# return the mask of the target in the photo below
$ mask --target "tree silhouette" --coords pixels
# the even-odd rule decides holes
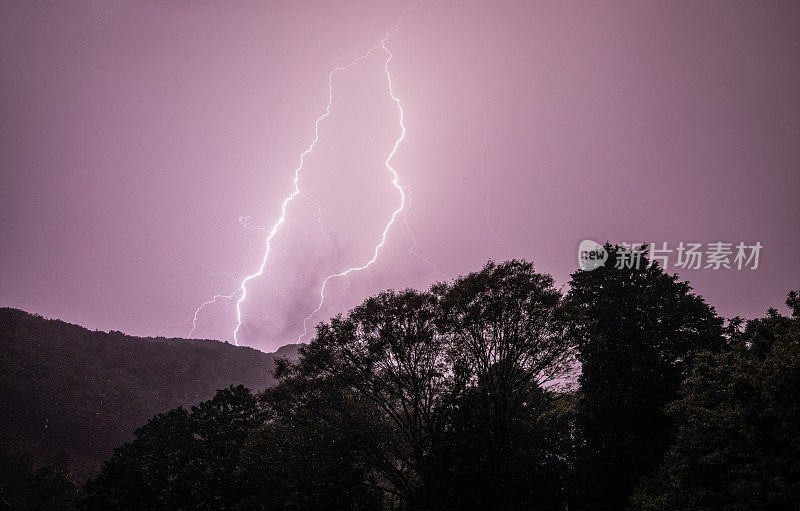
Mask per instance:
[[[564,491],[553,491],[553,479],[559,477],[543,467],[547,455],[558,450],[541,432],[545,423],[537,419],[549,408],[553,394],[544,391],[542,387],[567,372],[572,361],[572,347],[565,334],[566,326],[561,293],[556,290],[551,276],[537,273],[530,262],[513,260],[500,264],[489,262],[482,270],[457,279],[451,284],[441,284],[433,287],[441,310],[440,329],[449,339],[454,366],[464,396],[454,414],[455,422],[463,428],[449,439],[468,453],[474,449],[458,440],[468,438],[482,449],[469,456],[461,456],[462,466],[470,472],[461,476],[455,489],[470,492],[473,497],[460,503],[460,507],[485,508],[496,504],[501,495],[505,506],[523,506],[532,502],[545,509],[545,501],[532,499],[531,495],[554,495],[559,502]]]
[[[300,348],[298,361],[278,360],[275,373],[280,383],[256,396],[242,386],[220,390],[210,401],[156,415],[105,462],[99,475],[87,483],[81,504],[88,509],[392,510],[639,509],[796,509],[800,490],[800,449],[797,442],[800,394],[800,295],[789,293],[790,318],[770,309],[766,317],[744,323],[734,317],[723,330],[722,320],[689,286],[642,257],[640,269],[616,264],[620,247],[605,246],[611,257],[603,267],[574,274],[566,297],[527,261],[490,262],[480,270],[426,291],[386,291],[319,326],[313,342]],[[35,471],[27,456],[9,455],[0,466],[0,505],[17,508],[67,506],[74,495],[68,474],[49,465]],[[582,364],[579,393],[554,386],[572,368],[576,357]]]
[[[571,310],[571,332],[576,342],[582,369],[579,379],[581,396],[578,405],[577,421],[581,442],[578,460],[578,476],[581,481],[582,509],[620,510],[624,508],[633,489],[639,480],[654,470],[669,444],[671,429],[663,408],[676,397],[681,382],[687,375],[696,354],[704,350],[719,350],[723,346],[722,321],[702,298],[692,293],[689,285],[666,273],[656,264],[650,265],[645,253],[641,254],[640,268],[617,263],[629,255],[622,247],[607,245],[608,259],[602,267],[589,271],[578,271],[572,275],[568,300]]]
[[[29,453],[20,453],[7,449],[5,445],[7,439],[2,439],[0,446],[0,510],[40,510],[73,509],[76,498],[79,494],[80,489],[77,483],[67,470],[66,456],[59,456],[51,462],[34,469]]]
[[[307,428],[299,428],[290,422],[271,420],[253,433],[242,454],[240,477],[238,484],[242,498],[236,509],[281,510],[328,510],[332,511],[369,510],[381,510],[383,501],[381,494],[373,489],[366,470],[356,462],[349,446],[341,444],[327,436],[319,435]]]
[[[561,294],[553,288],[552,277],[536,273],[529,262],[512,261],[498,265],[491,262],[482,269],[448,284],[439,284],[428,293],[415,291],[385,292],[368,300],[345,316],[338,316],[318,327],[316,339],[301,349],[297,364],[282,364],[276,374],[282,380],[278,386],[265,392],[265,402],[281,421],[340,446],[356,466],[366,470],[367,484],[383,492],[388,499],[407,509],[463,509],[467,502],[453,497],[461,492],[472,493],[471,505],[496,504],[501,496],[507,509],[528,506],[551,497],[556,475],[547,484],[531,485],[532,476],[544,473],[551,444],[533,431],[550,422],[538,420],[549,408],[555,395],[541,387],[567,369],[570,352],[561,309]]]
[[[56,510],[73,508],[75,499],[79,493],[79,487],[74,479],[66,470],[53,464],[49,464],[41,466],[29,475],[28,482],[27,498],[30,509],[41,510]]]
[[[449,388],[452,377],[446,374],[447,346],[435,327],[436,302],[430,294],[408,290],[400,293],[386,292],[367,300],[344,317],[339,316],[318,327],[316,339],[300,349],[301,357],[297,364],[285,366],[275,374],[283,379],[278,386],[267,391],[272,407],[283,419],[302,427],[311,428],[318,434],[351,450],[359,461],[375,474],[378,488],[406,501],[415,500],[425,459],[441,425],[439,417],[442,401]]]
[[[136,430],[134,440],[116,449],[113,456],[104,463],[97,478],[86,482],[86,506],[93,509],[217,509],[229,506],[238,499],[235,481],[238,458],[248,433],[262,423],[263,417],[255,397],[243,386],[219,390],[213,399],[190,409],[177,408],[152,418],[146,425]]]
[[[669,407],[670,414],[679,424],[677,437],[658,472],[648,480],[634,498],[635,508],[650,510],[713,510],[720,509],[743,510],[796,510],[800,501],[800,444],[798,440],[800,416],[800,309],[797,305],[797,292],[793,291],[786,302],[793,311],[793,317],[782,316],[773,308],[765,317],[748,322],[746,329],[727,351],[718,354],[706,353],[696,362],[692,375],[681,390],[680,398]]]

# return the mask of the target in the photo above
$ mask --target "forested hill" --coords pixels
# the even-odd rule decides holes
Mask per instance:
[[[47,319],[12,308],[0,308],[0,451],[0,455],[11,452],[29,452],[35,465],[68,455],[71,472],[79,476],[94,475],[103,459],[108,458],[115,447],[133,438],[133,431],[154,415],[178,406],[190,406],[211,398],[216,390],[234,384],[242,384],[252,389],[262,389],[273,384],[274,355],[217,341],[135,337],[116,332],[98,332],[61,321]],[[286,346],[277,356],[296,357],[296,346]]]

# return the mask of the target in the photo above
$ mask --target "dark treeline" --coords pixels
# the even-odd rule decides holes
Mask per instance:
[[[788,294],[789,318],[771,309],[765,317],[745,322],[735,318],[726,322],[688,286],[654,264],[635,268],[616,268],[616,247],[607,246],[610,256],[604,267],[574,273],[567,294],[555,288],[551,276],[539,273],[527,262],[488,263],[483,269],[426,291],[385,292],[318,327],[315,339],[301,349],[297,362],[279,361],[276,369],[277,385],[255,395],[241,385],[220,390],[212,400],[160,414],[138,429],[134,440],[119,447],[81,492],[69,485],[37,489],[40,503],[74,502],[84,509],[396,510],[527,509],[556,510],[671,510],[798,509],[800,486],[800,302],[796,291]],[[563,385],[579,364],[577,387]]]
[[[211,398],[218,389],[239,383],[258,391],[276,383],[271,373],[275,367],[272,354],[215,341],[195,339],[133,337],[117,332],[90,331],[82,327],[8,308],[0,308],[0,460],[20,460],[20,466],[50,464],[67,468],[79,480],[96,475],[103,461],[113,454],[113,448],[132,439],[134,430],[156,414],[180,406],[186,407]],[[26,453],[29,460],[25,461],[16,453]],[[19,473],[21,469],[9,468],[13,472]]]

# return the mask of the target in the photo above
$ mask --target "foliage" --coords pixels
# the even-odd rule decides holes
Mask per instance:
[[[548,501],[561,474],[553,474],[562,467],[549,462],[563,453],[553,451],[552,439],[541,430],[557,421],[540,419],[549,410],[557,395],[542,388],[567,369],[570,352],[564,333],[560,293],[553,288],[552,277],[536,273],[529,262],[513,261],[497,265],[491,262],[481,270],[448,284],[439,284],[428,293],[409,290],[381,293],[350,312],[318,327],[316,339],[301,349],[299,363],[279,366],[280,385],[265,392],[265,401],[280,422],[295,427],[308,437],[337,444],[355,469],[366,471],[368,484],[383,491],[389,501],[408,509],[462,509],[468,504],[477,508],[495,504],[501,495],[506,509],[525,508]],[[537,476],[550,478],[551,483],[534,485]]]
[[[32,510],[71,509],[79,492],[79,486],[69,473],[63,459],[57,459],[34,470],[30,456],[7,450],[7,446],[3,445],[0,449],[0,510]]]
[[[791,292],[786,304],[793,309],[793,317],[781,316],[774,308],[763,318],[752,320],[727,351],[717,354],[708,353],[699,358],[691,376],[681,390],[680,398],[668,408],[679,426],[676,440],[656,474],[648,479],[633,499],[635,508],[650,510],[762,510],[798,509],[800,498],[800,310],[796,292]]]
[[[304,428],[298,428],[284,421],[270,421],[254,432],[242,454],[240,477],[238,484],[244,497],[236,508],[244,510],[330,510],[382,510],[382,495],[369,485],[371,480],[364,469],[353,462],[352,454],[347,446],[320,436]]]
[[[79,487],[73,477],[66,470],[51,464],[38,467],[28,478],[28,488],[27,495],[30,509],[42,510],[49,509],[61,509],[72,507],[79,492]]]
[[[424,291],[386,291],[319,326],[311,344],[285,347],[274,365],[279,384],[254,395],[242,385],[223,388],[210,400],[155,415],[106,461],[81,498],[62,455],[42,460],[19,452],[20,439],[58,438],[74,453],[77,443],[105,445],[114,414],[144,413],[142,403],[167,403],[142,390],[91,403],[97,421],[69,422],[69,413],[86,414],[86,407],[74,393],[88,390],[55,362],[81,373],[76,364],[89,364],[86,382],[103,392],[120,387],[95,381],[113,375],[128,389],[134,388],[127,378],[171,378],[161,372],[186,364],[198,373],[171,383],[187,399],[239,370],[238,378],[260,378],[273,359],[214,342],[130,339],[117,333],[102,334],[4,309],[0,329],[0,349],[13,356],[0,359],[13,372],[0,378],[11,386],[1,390],[17,425],[41,416],[67,429],[48,437],[18,434],[0,447],[0,509],[69,509],[76,500],[87,509],[375,510],[564,509],[729,510],[798,509],[800,491],[800,294],[789,293],[790,318],[770,309],[766,317],[746,322],[733,317],[725,329],[713,310],[683,282],[643,259],[643,269],[615,267],[619,247],[606,246],[611,258],[603,268],[575,273],[566,297],[527,261],[489,262],[481,270]],[[578,393],[557,387],[578,360],[582,365]],[[42,403],[22,404],[20,381],[37,392],[51,392]],[[134,368],[121,350],[145,357]],[[64,392],[55,391],[55,377],[63,377]],[[138,389],[153,389],[154,382],[140,383]],[[80,447],[86,454],[98,445]]]
[[[275,382],[270,373],[274,366],[272,356],[255,350],[213,341],[130,337],[117,332],[105,333],[54,320],[49,320],[14,309],[2,308],[0,312],[0,413],[0,436],[6,436],[16,452],[31,452],[33,465],[43,463],[60,451],[65,450],[71,459],[71,468],[77,477],[84,478],[96,474],[101,462],[111,454],[114,447],[132,439],[134,429],[154,415],[178,406],[189,406],[212,397],[217,389],[239,383],[259,390]]]
[[[189,409],[177,408],[153,418],[144,426],[136,430],[134,440],[116,449],[113,456],[104,463],[98,477],[86,483],[86,506],[92,509],[217,509],[229,507],[239,499],[236,481],[240,454],[249,433],[262,423],[264,418],[256,397],[242,385],[218,391],[212,399]]]
[[[622,509],[639,479],[653,471],[670,443],[671,427],[663,409],[674,398],[696,355],[703,350],[720,350],[724,344],[722,321],[702,298],[692,293],[688,283],[680,281],[643,257],[639,268],[616,264],[625,254],[622,248],[606,245],[609,257],[604,266],[590,271],[579,271],[572,275],[568,300],[571,311],[571,333],[575,340],[582,369],[579,377],[581,396],[578,404],[577,421],[581,442],[578,459],[578,475],[582,482],[582,509]]]

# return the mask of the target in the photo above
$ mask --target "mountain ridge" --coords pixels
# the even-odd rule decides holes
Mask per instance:
[[[296,358],[297,345],[286,345],[273,354],[216,340],[129,336],[116,331],[95,331],[56,319],[49,319],[17,309],[0,307],[0,415],[0,452],[28,452],[34,464],[69,458],[71,471],[80,477],[92,476],[115,447],[133,438],[133,431],[153,416],[179,406],[187,407],[211,398],[217,389],[240,384],[255,390],[261,390],[276,383],[272,373],[275,357]]]

